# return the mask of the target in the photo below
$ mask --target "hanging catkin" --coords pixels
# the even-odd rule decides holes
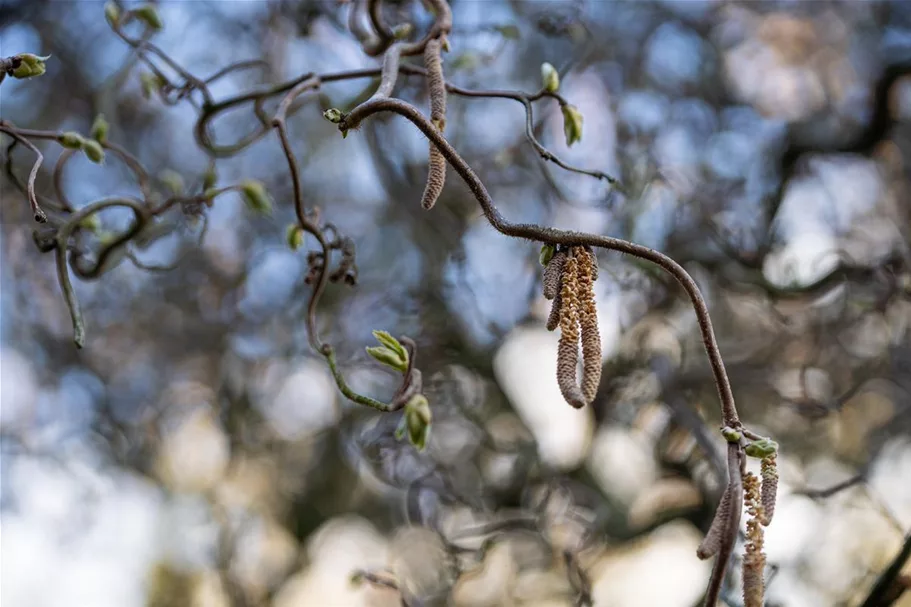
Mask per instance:
[[[752,473],[748,471],[743,480],[745,505],[750,518],[745,525],[747,529],[745,551],[742,562],[743,590],[744,607],[763,607],[764,589],[763,575],[766,558],[763,551],[764,545],[764,534],[760,523],[764,517],[761,501],[759,479]]]
[[[774,453],[762,459],[761,466],[761,489],[760,500],[762,507],[762,517],[760,521],[763,526],[768,526],[771,522],[774,515],[775,507],[777,496],[778,476],[777,469],[777,459]]]
[[[732,505],[733,499],[731,490],[728,487],[723,494],[707,534],[697,549],[697,557],[702,560],[710,558],[716,554],[720,549],[723,536]],[[736,507],[740,507],[739,500]]]
[[[583,397],[586,402],[592,402],[596,395],[600,382],[602,366],[601,353],[601,341],[598,324],[593,285],[596,278],[597,266],[595,257],[587,248],[577,247],[574,252],[579,261],[579,294],[580,306],[579,317],[583,358],[583,371],[581,388]]]
[[[543,276],[543,293],[545,298],[549,300],[555,299],[559,294],[561,286],[561,278],[567,257],[565,250],[557,250],[553,255],[545,268]]]
[[[597,276],[597,261],[589,247],[575,246],[555,252],[545,268],[543,279],[543,289],[545,298],[554,300],[546,325],[548,330],[553,330],[559,325],[561,334],[558,346],[557,377],[561,392],[567,402],[575,408],[581,408],[594,400],[600,383],[601,371],[601,343],[596,310],[593,284]],[[577,379],[580,339],[583,359],[581,387]]]
[[[577,371],[579,343],[579,263],[571,250],[565,263],[562,275],[562,281],[560,315],[560,326],[561,334],[558,346],[557,373],[558,385],[565,400],[572,406],[576,408],[582,408],[587,404],[577,383]]]
[[[431,105],[431,121],[441,133],[445,130],[446,94],[445,83],[443,74],[441,53],[442,45],[441,39],[435,38],[428,41],[425,47],[424,58]],[[446,166],[445,158],[434,143],[429,142],[429,151],[428,175],[421,203],[425,209],[432,209],[443,190],[445,184]]]

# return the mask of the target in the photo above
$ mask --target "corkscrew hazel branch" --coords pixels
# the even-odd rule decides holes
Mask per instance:
[[[624,240],[527,224],[512,224],[500,215],[484,186],[470,167],[450,145],[432,119],[428,120],[409,104],[390,97],[398,72],[427,75],[426,69],[400,64],[399,57],[423,53],[431,40],[443,38],[451,27],[451,14],[446,0],[430,0],[436,17],[430,30],[420,42],[407,44],[400,40],[401,29],[390,28],[383,23],[379,0],[371,0],[368,8],[385,56],[379,93],[347,114],[327,112],[327,117],[338,124],[343,134],[356,127],[371,114],[394,111],[408,119],[430,140],[431,144],[468,185],[492,226],[505,235],[563,247],[601,247],[633,255],[656,264],[672,275],[685,290],[694,308],[721,402],[723,423],[732,433],[742,434],[728,445],[729,484],[726,491],[738,505],[742,495],[744,445],[740,442],[743,436],[755,440],[741,425],[706,306],[695,283],[683,267],[662,253]],[[155,16],[131,10],[124,15],[109,10],[108,18],[119,35],[134,48],[152,72],[157,89],[165,103],[175,103],[199,90],[204,100],[195,131],[200,144],[215,156],[228,155],[247,146],[272,128],[277,128],[292,172],[292,180],[297,179],[297,164],[290,149],[284,124],[270,124],[262,105],[271,96],[293,92],[292,99],[305,90],[318,88],[321,83],[376,75],[378,70],[362,70],[324,75],[320,78],[308,73],[288,82],[238,95],[215,104],[207,87],[208,81],[199,80],[146,40],[135,40],[122,34],[121,27],[132,18],[143,20],[154,30],[157,26]],[[444,82],[444,90],[469,97],[508,98],[520,101],[526,107],[526,135],[542,157],[570,170],[614,181],[607,175],[575,169],[563,165],[535,140],[532,130],[532,102],[546,96],[557,99],[563,111],[567,140],[570,144],[581,136],[582,115],[554,91],[557,87],[551,75],[540,93],[532,95],[507,91],[468,91]],[[333,247],[320,226],[315,212],[305,213],[298,183],[295,200],[300,228],[315,237],[320,245],[322,261],[308,308],[308,327],[311,344],[326,357],[340,388],[346,395],[355,394],[338,371],[332,347],[320,341],[315,325],[315,308],[328,279],[329,254]],[[209,137],[208,124],[221,112],[245,103],[252,103],[263,128],[231,146],[215,146]],[[731,508],[725,519],[724,532],[717,550],[718,558],[707,593],[707,601],[713,605],[718,595],[739,522],[740,508]],[[425,419],[416,385],[421,381],[415,369],[402,385],[394,406],[412,406],[414,421]],[[154,65],[153,57],[175,71],[184,82],[174,84]],[[176,197],[151,211],[155,214],[190,200]],[[562,283],[554,296],[556,310],[561,311],[565,303]],[[46,250],[57,249],[58,259],[65,259],[65,247],[49,245]],[[574,302],[580,327],[582,323],[580,302]],[[220,188],[204,199],[210,202],[213,196],[232,188]],[[295,111],[290,100],[283,111],[287,115]],[[32,187],[31,205],[38,204]],[[315,83],[296,88],[314,77]],[[221,71],[226,74],[235,67],[231,66]],[[575,356],[578,357],[578,344],[574,343]]]
[[[27,183],[27,194],[34,220],[39,223],[47,223],[47,216],[40,206],[35,191],[35,183],[40,168],[43,162],[44,157],[35,145],[24,136],[20,134],[5,121],[0,121],[0,132],[6,133],[25,146],[35,154],[36,158],[30,171]]]

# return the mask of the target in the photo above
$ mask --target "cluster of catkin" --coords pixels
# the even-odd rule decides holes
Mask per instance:
[[[558,348],[557,379],[563,397],[572,407],[581,408],[593,401],[599,385],[601,373],[601,345],[593,287],[598,274],[596,257],[588,247],[577,246],[557,249],[545,267],[543,283],[545,297],[553,302],[547,325],[548,331],[560,327],[561,335]],[[583,367],[581,386],[577,380],[577,370],[580,340],[583,354]]]
[[[442,51],[446,46],[446,38],[442,36],[428,41],[425,47],[424,58],[431,105],[431,123],[443,134],[447,122],[445,117],[447,97],[442,66]],[[428,175],[422,199],[422,206],[426,209],[432,209],[443,190],[445,184],[446,166],[446,159],[433,142],[429,142],[429,158]]]
[[[770,525],[774,512],[778,480],[776,456],[772,454],[762,459],[761,472],[762,481],[752,473],[747,473],[744,478],[744,504],[750,517],[747,522],[747,540],[742,565],[744,607],[762,607],[764,598],[764,584],[763,575],[766,559],[763,549],[764,543],[764,533],[762,527]]]
[[[761,479],[749,472],[743,475],[743,503],[748,515],[745,551],[742,561],[743,591],[744,607],[763,607],[764,587],[763,575],[766,559],[764,551],[764,532],[762,528],[770,524],[774,515],[778,483],[777,462],[776,455],[772,453],[762,458],[761,469]],[[696,552],[699,559],[707,559],[718,553],[722,544],[728,523],[731,519],[732,508],[740,508],[739,498],[735,498],[730,486],[725,490],[709,530]]]

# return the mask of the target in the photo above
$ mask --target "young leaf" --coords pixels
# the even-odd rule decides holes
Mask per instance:
[[[571,146],[575,143],[581,140],[582,136],[583,122],[583,116],[579,110],[571,104],[567,104],[562,107],[562,111],[564,120],[564,130],[567,146]]]
[[[405,361],[406,366],[409,358],[407,351],[401,343],[389,333],[385,331],[373,330],[373,335],[378,342],[387,348],[398,354],[401,359]]]
[[[407,369],[407,363],[395,352],[383,346],[378,346],[374,347],[365,347],[367,353],[379,362],[399,371],[404,373]]]

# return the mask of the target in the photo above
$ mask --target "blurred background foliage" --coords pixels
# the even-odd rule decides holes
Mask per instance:
[[[145,264],[178,264],[171,272],[151,272],[124,262],[96,281],[75,283],[88,323],[87,347],[76,351],[51,259],[34,248],[29,205],[6,173],[2,178],[2,290],[0,296],[2,600],[10,606],[396,605],[698,605],[710,570],[694,553],[710,522],[723,474],[717,398],[691,309],[670,277],[635,260],[601,252],[598,299],[605,367],[600,392],[590,409],[574,411],[561,399],[554,376],[557,336],[547,332],[536,247],[497,235],[454,174],[432,213],[419,208],[427,164],[425,139],[402,119],[378,116],[343,141],[314,96],[288,122],[307,200],[356,242],[360,281],[355,288],[333,284],[321,302],[320,327],[358,390],[391,395],[397,381],[364,354],[374,328],[415,338],[435,422],[424,453],[392,437],[399,419],[348,403],[338,393],[323,360],[310,351],[303,319],[308,293],[305,257],[284,245],[284,227],[294,219],[287,165],[273,134],[217,165],[220,183],[259,178],[277,202],[271,217],[252,216],[239,197],[222,196],[209,211],[205,239],[191,219],[138,254]],[[585,114],[583,141],[567,149],[558,105],[537,103],[533,127],[541,142],[569,163],[618,176],[626,192],[543,161],[525,139],[522,107],[507,100],[450,97],[447,137],[482,177],[507,218],[634,239],[668,253],[688,268],[705,292],[745,424],[781,442],[779,506],[766,540],[770,606],[911,605],[910,567],[897,557],[911,528],[911,268],[907,162],[911,149],[911,3],[668,1],[657,2],[456,0],[446,77],[464,88],[538,90],[544,60],[560,69],[563,94]],[[193,138],[194,108],[145,97],[137,57],[105,24],[101,1],[4,0],[0,5],[0,54],[51,54],[43,77],[2,83],[2,117],[23,128],[87,131],[98,112],[111,123],[110,137],[138,156],[164,192],[176,172],[186,184],[200,184],[209,162]],[[346,29],[348,5],[334,1],[195,1],[159,3],[165,26],[154,42],[198,77],[241,60],[265,58],[268,68],[234,73],[212,88],[217,99],[300,75],[376,66]],[[129,172],[113,158],[100,167],[78,157],[64,171],[61,184],[75,205],[138,191]],[[329,105],[348,107],[376,85],[368,79],[325,85]],[[214,131],[220,142],[238,139],[256,124],[250,108],[220,117]],[[386,2],[396,16],[426,27],[429,17],[417,1]],[[395,93],[427,108],[424,80],[405,76]],[[38,192],[49,195],[58,146],[46,145]],[[22,146],[3,158],[21,181],[32,163]],[[122,229],[131,218],[113,211],[102,216],[104,230]],[[740,605],[736,567],[725,600]]]

